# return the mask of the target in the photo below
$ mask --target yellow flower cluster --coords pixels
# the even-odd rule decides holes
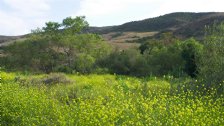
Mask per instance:
[[[184,125],[188,126],[199,125],[210,125],[219,126],[224,125],[224,100],[223,96],[214,98],[212,93],[209,95],[202,95],[194,96],[194,93],[190,91],[184,91],[175,94],[171,92],[171,85],[167,79],[157,78],[151,80],[115,75],[67,75],[72,80],[74,80],[73,83],[65,85],[63,84],[59,84],[51,86],[45,86],[43,83],[40,87],[35,85],[27,87],[15,81],[16,74],[1,72],[2,83],[1,90],[1,106],[2,108],[1,125],[47,125],[51,126],[55,125],[66,126],[71,126],[75,125],[84,126],[93,126],[91,125],[108,126],[120,125],[127,126],[171,126]],[[26,78],[36,77],[35,75],[29,76],[20,75]],[[170,76],[169,79],[173,79]],[[210,89],[214,91],[216,89]]]

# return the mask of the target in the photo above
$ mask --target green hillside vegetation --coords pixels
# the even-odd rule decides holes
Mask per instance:
[[[200,32],[204,33],[204,26],[213,24],[213,23],[215,19],[218,23],[224,20],[224,13],[222,12],[214,12],[200,13],[180,12],[175,12],[177,13],[172,13],[153,18],[146,19],[138,21],[134,21],[123,24],[122,25],[105,27],[91,27],[87,30],[92,33],[98,33],[103,34],[113,32],[162,32],[166,31],[173,32],[177,35],[187,38],[188,37],[200,37],[205,34],[201,34]]]
[[[194,38],[180,39],[171,32],[162,32],[159,38],[146,39],[140,43],[139,47],[122,50],[111,47],[109,43],[105,41],[99,35],[82,31],[89,25],[83,16],[73,18],[69,17],[64,19],[61,23],[55,22],[47,22],[45,27],[33,30],[31,35],[26,38],[9,45],[1,47],[0,64],[1,106],[1,125],[140,125],[213,125],[218,126],[224,124],[223,116],[224,114],[224,61],[224,22],[213,21],[212,25],[206,26],[204,30],[205,36],[201,41]],[[119,34],[113,34],[113,38],[118,38],[127,33],[120,32]],[[183,19],[195,20],[193,18],[188,18],[186,13],[183,17]]]
[[[169,30],[180,27],[191,22],[193,22],[199,19],[206,17],[216,16],[220,14],[218,13],[211,13],[213,12],[205,13],[198,13],[180,12],[176,12],[178,13],[174,13],[163,15],[158,17],[146,19],[138,21],[134,21],[122,24],[122,25],[106,27],[99,28],[95,27],[89,29],[91,32],[104,33],[120,31],[121,32],[133,31],[140,32],[144,32],[149,31],[147,32],[156,31],[160,31]],[[223,13],[221,13],[222,15],[223,17]]]
[[[202,13],[184,12],[177,12],[173,13],[162,15],[158,17],[150,18],[138,21],[134,21],[115,26],[97,27],[93,27],[91,26],[86,28],[82,30],[82,32],[91,33],[102,35],[103,39],[109,42],[113,46],[123,49],[134,47],[145,40],[152,39],[157,39],[161,37],[163,33],[169,32],[173,34],[174,36],[179,38],[182,39],[186,39],[190,37],[193,37],[198,40],[202,40],[204,37],[205,32],[204,31],[205,25],[208,26],[212,25],[215,21],[218,23],[224,21],[224,13],[222,12],[206,12]],[[10,39],[11,40],[14,40],[18,38],[22,38],[27,36],[28,35],[24,36],[0,36],[0,46],[9,45],[6,43],[11,43]],[[117,35],[121,36],[117,38],[113,36],[117,34]],[[130,36],[129,33],[134,34],[138,34],[136,35]],[[147,35],[147,33],[151,33],[158,33],[156,34],[151,34]],[[123,32],[125,34],[119,34]],[[108,39],[108,38],[112,38],[113,39]]]
[[[197,13],[181,12],[178,12],[174,13],[168,14],[153,18],[146,19],[138,21],[134,21],[130,22],[120,25],[116,26],[100,27],[90,27],[87,31],[91,33],[97,33],[101,35],[107,41],[114,46],[123,49],[136,47],[136,45],[140,45],[137,43],[143,43],[151,39],[160,39],[162,38],[164,33],[169,33],[173,34],[173,38],[174,37],[184,40],[188,38],[193,37],[198,40],[203,40],[204,38],[205,30],[205,26],[211,26],[214,22],[219,23],[224,21],[224,13],[222,12],[217,12]],[[138,35],[128,37],[127,33],[134,33]],[[114,38],[114,34],[116,34],[120,36]],[[151,34],[147,35],[147,33],[151,33],[150,32],[154,34]],[[112,38],[113,39],[108,39],[108,38]],[[124,34],[119,34],[122,33]]]
[[[84,17],[69,18],[69,17],[64,19],[62,23],[52,22],[47,22],[46,27],[34,30],[32,36],[31,36],[22,42],[16,42],[13,44],[3,48],[4,56],[2,56],[0,62],[2,67],[8,70],[19,71],[17,70],[30,71],[38,73],[45,72],[43,73],[58,72],[74,73],[78,72],[83,74],[94,73],[112,73],[136,76],[143,76],[156,75],[154,76],[172,75],[177,77],[188,76],[195,77],[206,72],[202,69],[206,69],[206,62],[210,58],[217,66],[217,68],[223,68],[223,41],[222,37],[224,32],[223,23],[212,26],[207,28],[207,34],[205,39],[202,43],[192,38],[183,41],[176,38],[169,34],[163,34],[162,38],[158,40],[157,39],[144,42],[138,49],[120,50],[113,49],[99,36],[95,34],[85,33],[81,33],[82,29],[88,26],[88,23],[86,22]],[[214,75],[222,80],[223,71],[221,71]],[[206,41],[211,41],[209,46]],[[211,50],[215,51],[211,55]],[[202,57],[208,57],[206,59]],[[65,30],[60,30],[62,28]],[[218,29],[215,33],[214,31]]]
[[[208,13],[198,13],[200,14],[194,13],[172,13],[170,14],[169,14],[161,16],[154,18],[147,19],[140,21],[135,21],[123,24],[123,25],[116,27],[112,30],[117,31],[139,31],[143,32],[148,31],[157,31],[168,30],[174,28],[176,28],[187,23],[192,22],[197,19],[202,17],[206,15],[208,15]]]
[[[181,38],[196,37],[199,39],[203,39],[203,37],[205,33],[205,26],[211,26],[214,22],[215,21],[216,23],[220,23],[220,22],[224,21],[224,14],[222,13],[214,15],[213,15],[201,18],[200,20],[200,18],[193,22],[187,24],[182,27],[181,27],[174,31],[174,35],[175,35]]]

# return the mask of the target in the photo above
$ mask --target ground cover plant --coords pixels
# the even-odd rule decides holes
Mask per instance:
[[[13,73],[9,73],[1,71],[0,73],[1,81],[1,125],[61,125],[139,125],[172,125],[210,125],[219,126],[224,124],[223,115],[224,117],[224,99],[223,94],[217,95],[216,89],[212,89],[205,94],[198,92],[196,95],[194,91],[188,90],[184,87],[185,83],[194,82],[193,84],[197,85],[198,83],[189,79],[176,79],[171,76],[165,76],[160,78],[152,77],[139,78],[126,76],[112,75],[97,75],[93,74],[89,75],[66,75],[62,74],[40,75],[36,75]],[[47,80],[53,80],[52,83],[43,83]],[[220,88],[224,88],[223,83],[220,84]]]

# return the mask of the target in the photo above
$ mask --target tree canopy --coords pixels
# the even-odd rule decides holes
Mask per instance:
[[[68,72],[77,72],[88,73],[96,69],[96,62],[105,55],[107,55],[110,51],[110,46],[99,36],[95,34],[82,33],[83,28],[88,27],[87,21],[85,21],[85,17],[81,16],[76,18],[68,17],[63,20],[62,23],[52,22],[51,21],[46,23],[45,27],[41,28],[37,28],[36,30],[32,30],[32,35],[25,40],[21,42],[17,42],[9,46],[4,49],[8,56],[5,60],[5,64],[7,68],[24,69],[38,71],[42,71],[47,73],[55,71]]]

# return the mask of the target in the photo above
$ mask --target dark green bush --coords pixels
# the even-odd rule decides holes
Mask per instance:
[[[203,45],[198,42],[192,38],[187,40],[182,43],[182,50],[181,55],[185,62],[184,69],[184,73],[185,71],[188,75],[192,77],[196,77],[198,74],[198,70],[197,61],[198,63],[200,59],[202,54]]]
[[[124,74],[128,75],[141,76],[146,76],[150,74],[148,67],[148,65],[146,61],[143,56],[144,55],[141,55],[139,51],[135,49],[131,49],[129,50],[119,51],[115,51],[108,56],[108,57],[104,59],[103,63],[100,64],[107,68],[108,68],[111,73]]]

